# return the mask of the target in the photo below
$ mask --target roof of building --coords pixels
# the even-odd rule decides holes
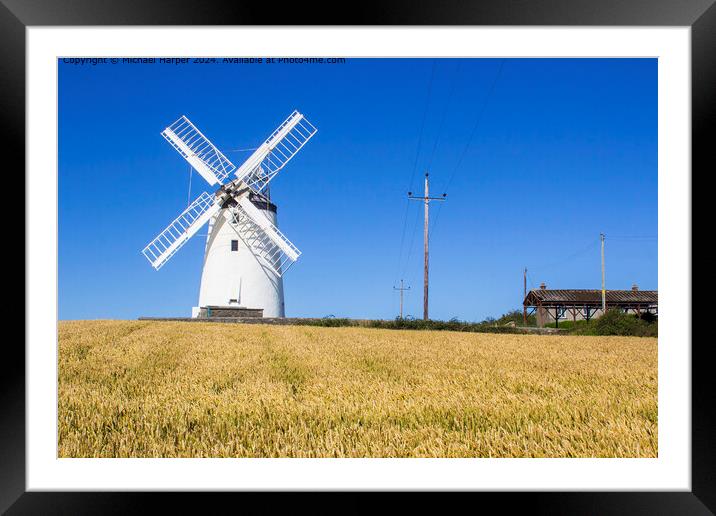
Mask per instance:
[[[601,305],[602,299],[602,290],[572,289],[531,289],[524,301],[525,306],[566,304],[570,305]],[[654,290],[606,290],[606,305],[658,305],[658,291]]]

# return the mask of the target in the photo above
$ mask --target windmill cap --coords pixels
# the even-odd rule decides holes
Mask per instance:
[[[269,212],[277,213],[277,206],[267,198],[265,196],[251,192],[249,195],[249,199],[254,206],[262,210],[271,211]]]

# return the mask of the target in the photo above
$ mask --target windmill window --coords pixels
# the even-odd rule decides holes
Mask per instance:
[[[231,251],[233,252],[238,251],[238,240],[231,240]]]

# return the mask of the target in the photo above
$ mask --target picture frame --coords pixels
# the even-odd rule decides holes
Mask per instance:
[[[713,168],[713,154],[707,133],[716,113],[716,10],[712,0],[667,1],[611,0],[595,5],[584,0],[561,0],[550,2],[492,1],[468,4],[452,1],[439,3],[394,1],[361,3],[349,19],[340,17],[338,8],[334,11],[295,6],[275,12],[274,6],[223,2],[200,3],[147,1],[140,10],[128,4],[82,0],[41,1],[2,0],[0,7],[0,77],[3,84],[0,106],[6,136],[1,143],[5,154],[17,157],[15,168],[25,170],[24,154],[10,151],[25,146],[25,82],[26,28],[31,26],[100,25],[317,25],[421,25],[638,26],[691,26],[692,122],[692,182],[697,170],[703,175]],[[533,512],[556,514],[592,513],[707,514],[716,512],[716,449],[712,438],[715,421],[716,391],[706,345],[692,346],[692,488],[691,492],[549,493],[482,493],[478,495],[500,504],[503,510],[516,510],[523,506]],[[2,375],[0,435],[0,509],[10,514],[41,513],[120,513],[145,508],[151,497],[160,497],[166,511],[172,506],[188,509],[185,496],[151,495],[144,493],[91,493],[27,492],[25,485],[25,350],[15,343],[6,345],[6,368]],[[373,503],[354,493],[348,502],[338,502],[347,509],[369,509]],[[214,504],[206,493],[199,495],[198,507],[206,511]],[[315,503],[312,496],[299,499],[308,507]],[[419,495],[407,503],[424,507]],[[220,497],[225,504],[228,496],[249,496],[239,493]]]

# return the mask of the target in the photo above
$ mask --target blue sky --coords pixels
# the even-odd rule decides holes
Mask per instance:
[[[339,316],[359,318],[394,318],[398,310],[398,295],[392,288],[402,277],[413,289],[405,296],[405,313],[422,317],[422,204],[405,200],[407,191],[422,192],[423,173],[429,168],[432,194],[447,193],[448,202],[431,205],[431,318],[479,320],[522,306],[522,267],[528,267],[528,289],[544,281],[551,288],[600,288],[599,232],[606,236],[607,288],[657,289],[657,60],[651,59],[353,59],[341,64],[59,65],[59,315],[61,319],[134,318],[144,315],[188,316],[198,297],[204,238],[196,236],[159,271],[155,271],[139,251],[186,207],[189,190],[188,164],[161,138],[160,131],[184,113],[238,166],[248,154],[228,150],[257,147],[294,108],[302,112],[320,131],[272,182],[271,194],[278,207],[279,227],[304,253],[284,278],[287,316]],[[191,199],[210,187],[194,172]]]

